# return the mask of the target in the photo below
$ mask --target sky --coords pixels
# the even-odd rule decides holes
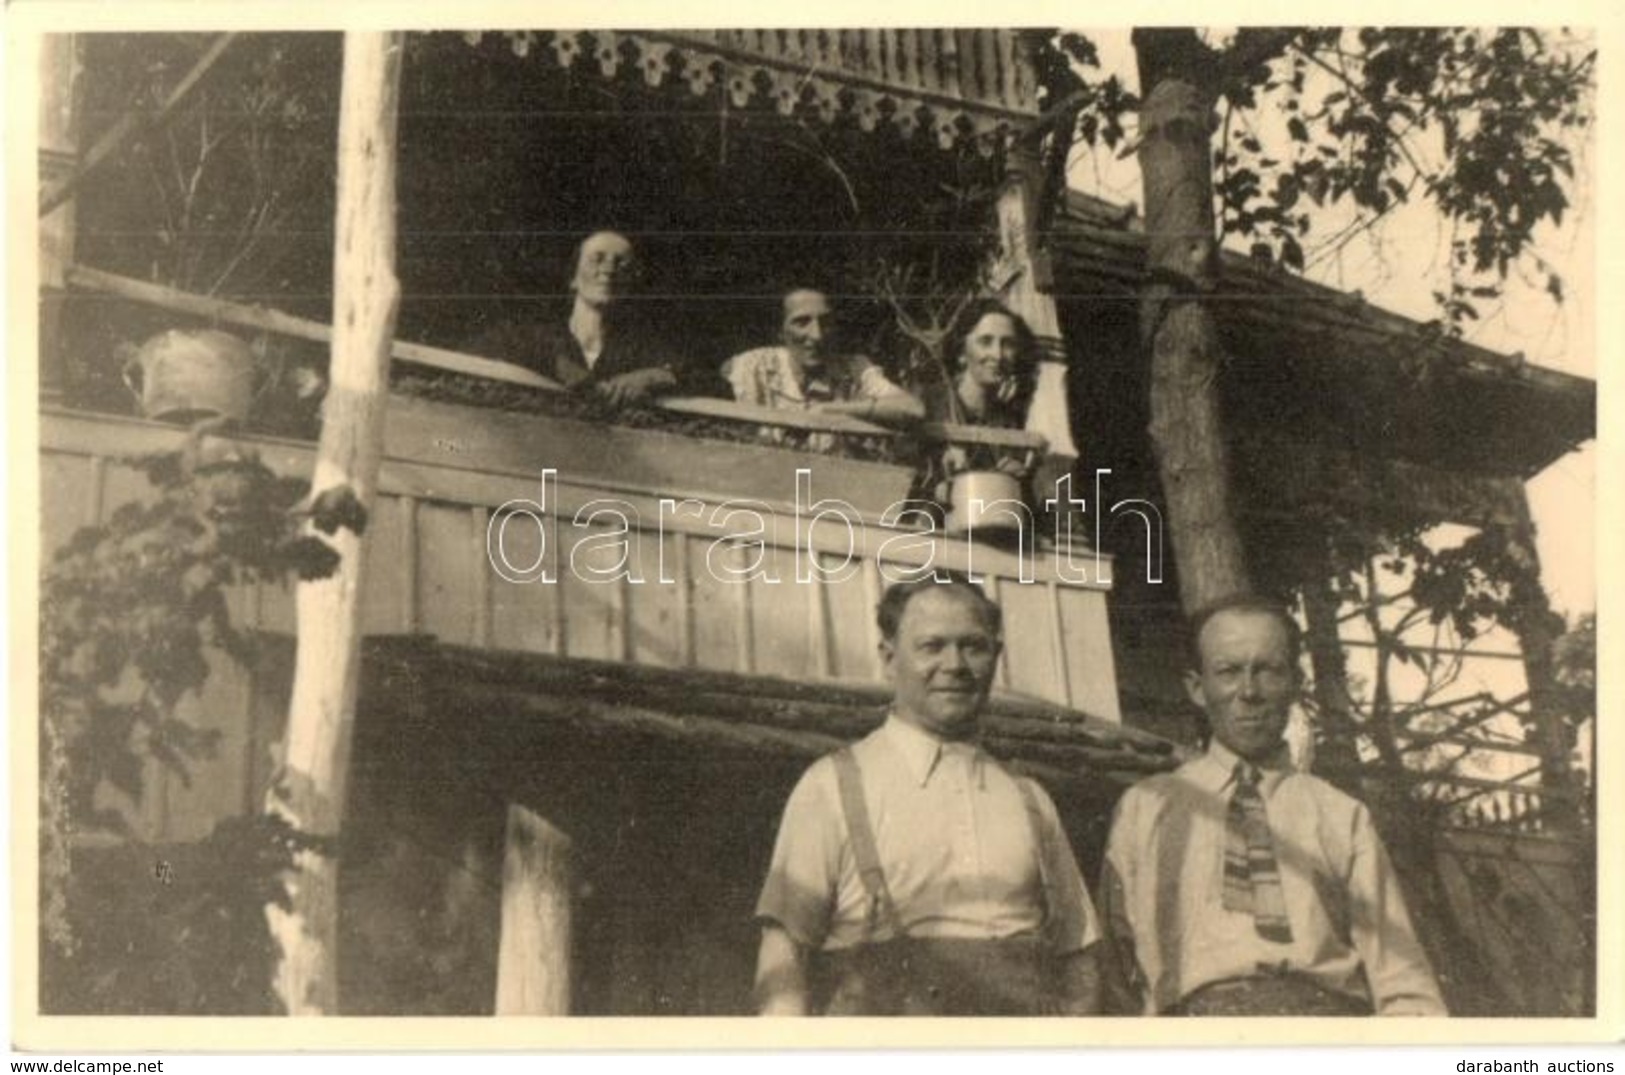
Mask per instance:
[[[1537,237],[1537,253],[1564,277],[1565,301],[1557,305],[1544,291],[1545,281],[1517,274],[1509,281],[1505,301],[1468,331],[1470,341],[1503,353],[1522,352],[1530,362],[1592,379],[1597,376],[1595,151],[1589,142],[1574,144],[1577,180],[1570,192],[1571,206],[1561,228],[1546,227]],[[1370,302],[1421,321],[1438,316],[1431,293],[1440,287],[1449,247],[1449,231],[1429,206],[1418,200],[1394,212],[1374,234],[1317,259],[1314,237],[1331,234],[1351,219],[1350,214],[1323,212],[1314,219],[1306,250],[1309,278],[1346,291],[1360,290]],[[1554,463],[1528,484],[1544,580],[1555,609],[1569,615],[1596,609],[1596,445],[1592,442]],[[1137,156],[1101,150],[1090,153],[1076,149],[1067,175],[1073,187],[1118,203],[1143,203]],[[1112,73],[1139,92],[1128,29],[1081,30],[1098,48],[1102,73]]]

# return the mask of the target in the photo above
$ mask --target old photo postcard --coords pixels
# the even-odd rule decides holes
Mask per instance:
[[[1596,536],[1618,533],[1617,266],[1617,12],[1451,8],[1418,28],[1377,10],[1145,14],[1045,6],[719,9],[14,4],[7,13],[14,1048],[33,1050],[692,1048],[1619,1041],[1622,1025],[1619,740],[1597,626],[1619,580]]]

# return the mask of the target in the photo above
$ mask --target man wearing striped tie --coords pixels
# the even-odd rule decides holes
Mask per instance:
[[[1241,596],[1210,606],[1193,617],[1194,668],[1186,674],[1187,693],[1206,715],[1212,737],[1204,754],[1173,773],[1147,778],[1122,796],[1109,838],[1102,892],[1107,932],[1131,996],[1123,1006],[1152,1015],[1446,1015],[1439,989],[1407,914],[1397,881],[1366,806],[1316,777],[1290,768],[1283,736],[1300,684],[1300,628],[1282,607],[1260,599]]]

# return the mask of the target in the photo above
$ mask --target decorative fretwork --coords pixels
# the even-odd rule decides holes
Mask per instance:
[[[783,116],[803,111],[829,124],[849,115],[865,132],[890,123],[906,138],[927,129],[943,149],[968,141],[990,156],[1037,113],[1037,86],[1025,47],[1016,31],[984,29],[866,29],[862,30],[526,31],[504,33],[515,53],[572,70],[593,62],[603,78],[614,78],[631,66],[652,89],[680,79],[696,97],[721,92],[734,109],[767,101]],[[466,39],[477,44],[484,34],[471,31]]]

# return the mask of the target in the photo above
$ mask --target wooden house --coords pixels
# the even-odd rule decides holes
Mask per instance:
[[[857,421],[759,413],[718,400],[676,401],[630,428],[567,416],[521,372],[436,346],[400,345],[363,602],[368,636],[341,873],[341,1008],[351,1013],[490,1012],[494,994],[507,810],[521,804],[568,843],[574,982],[569,1010],[586,1013],[719,1013],[747,1011],[755,935],[750,913],[783,800],[806,762],[879,722],[884,710],[873,608],[886,581],[922,564],[972,570],[983,578],[1009,620],[989,742],[1052,786],[1085,853],[1097,855],[1110,802],[1128,779],[1173,764],[1173,745],[1121,725],[1100,558],[1064,533],[1006,548],[895,517],[914,475],[905,464],[764,446],[755,431],[764,420],[820,428],[883,444],[893,434]],[[1009,298],[1042,329],[1054,312],[1026,272],[1028,185],[1001,170],[1004,145],[1036,114],[1028,41],[1005,30],[754,33],[440,36],[422,46],[444,62],[411,67],[402,118],[402,333],[447,345],[490,316],[453,285],[515,243],[511,196],[541,180],[558,204],[530,212],[528,233],[558,250],[593,221],[652,236],[651,261],[695,238],[684,265],[711,306],[672,322],[683,343],[725,354],[759,326],[722,310],[744,291],[752,308],[773,293],[741,285],[789,250],[777,287],[806,267],[795,248],[839,240],[825,175],[768,155],[710,167],[680,204],[663,198],[671,166],[647,153],[673,141],[662,108],[739,115],[735,152],[818,123],[874,156],[862,195],[899,197],[969,167],[1000,188]],[[273,310],[152,286],[119,271],[129,194],[113,175],[48,216],[50,309],[63,323],[47,344],[41,440],[47,550],[145,490],[127,457],[179,446],[183,430],[128,415],[100,368],[111,334],[201,322],[307,341],[323,339],[321,299],[287,297]],[[170,848],[203,838],[221,819],[260,810],[287,706],[292,601],[287,586],[260,584],[236,594],[234,612],[265,639],[252,670],[219,661],[189,715],[220,734],[217,749],[184,775],[153,764],[136,802],[108,792],[146,844]],[[308,474],[312,444],[247,428],[234,439],[280,473]],[[1038,422],[1064,415],[1060,370],[1051,349]],[[569,102],[614,90],[599,127],[582,131]],[[517,154],[467,160],[454,125]],[[46,186],[73,172],[78,159],[59,143],[44,158]],[[94,53],[105,41],[57,39],[54,49]],[[1040,435],[999,435],[1014,447],[1043,447]],[[613,190],[601,184],[616,159],[626,163]],[[504,103],[525,104],[518,130]],[[671,260],[657,285],[678,286]],[[1049,443],[1067,447],[1064,420]]]
[[[1115,521],[1103,550],[1084,526],[1041,533],[1016,548],[947,533],[887,510],[909,496],[914,471],[886,447],[895,435],[857,421],[759,413],[718,400],[678,400],[631,424],[605,424],[561,408],[530,380],[456,348],[487,322],[559,297],[570,243],[597,226],[636,234],[652,262],[647,303],[681,346],[717,361],[770,331],[759,312],[780,289],[894,250],[871,236],[912,237],[940,192],[984,191],[991,279],[1040,336],[1045,352],[1029,432],[979,435],[1047,452],[1045,478],[1113,468],[1115,489],[1152,496],[1129,299],[1139,271],[1135,233],[1105,207],[1078,201],[1041,237],[1028,131],[1039,115],[1032,38],[1018,31],[972,30],[450,33],[412,38],[401,117],[401,315],[397,362],[364,597],[367,635],[341,881],[341,1009],[354,1014],[491,1012],[503,914],[504,828],[513,805],[543,819],[569,853],[556,885],[571,925],[572,1013],[703,1014],[747,1011],[756,932],[750,915],[784,797],[809,760],[872,727],[884,713],[873,608],[886,580],[921,564],[974,570],[1006,612],[1006,644],[988,728],[990,748],[1046,782],[1092,875],[1114,797],[1138,776],[1171,767],[1188,732],[1168,696],[1173,596],[1145,582],[1142,531]],[[1236,270],[1259,295],[1304,300],[1240,305],[1223,326],[1235,344],[1243,470],[1264,474],[1275,434],[1364,477],[1375,496],[1405,485],[1528,525],[1519,481],[1591,433],[1591,387],[1468,349],[1432,397],[1396,392],[1390,361],[1369,340],[1401,334],[1395,320],[1322,288]],[[284,290],[227,302],[144,281],[129,260],[130,175],[72,177],[116,120],[90,57],[107,42],[77,34],[48,40],[41,164],[43,185],[75,184],[78,195],[43,217],[44,327],[40,440],[46,550],[145,491],[125,457],[177,447],[184,431],[133,415],[110,373],[113,338],[206,322],[307,347],[326,338],[325,251],[294,253]],[[287,587],[261,584],[234,594],[234,613],[265,640],[254,668],[219,661],[189,714],[221,737],[187,777],[151,764],[138,801],[109,794],[147,846],[180,847],[263,804],[287,707],[292,610]],[[309,473],[310,439],[251,425],[234,438],[282,474]],[[1375,447],[1313,409],[1333,395],[1398,409]],[[858,450],[820,455],[760,443],[762,422],[837,432]],[[1298,468],[1281,476],[1276,514],[1325,489],[1324,471]],[[303,58],[299,78],[336,77],[332,40],[287,41]],[[1275,411],[1255,408],[1243,378],[1266,380]]]

